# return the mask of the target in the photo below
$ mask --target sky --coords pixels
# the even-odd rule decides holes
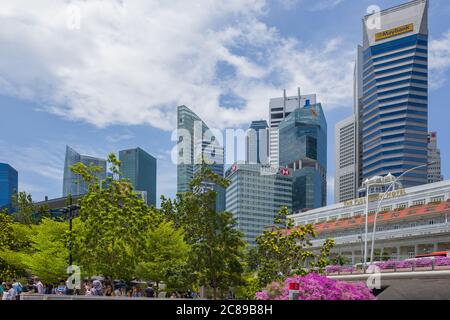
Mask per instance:
[[[117,0],[113,1],[89,0],[16,0],[0,2],[0,161],[8,163],[19,171],[19,190],[29,192],[35,201],[61,196],[65,146],[69,145],[82,154],[105,157],[108,153],[139,146],[158,159],[157,197],[163,194],[171,198],[176,193],[176,167],[169,156],[175,145],[171,138],[176,125],[176,106],[185,105],[192,109],[212,128],[247,128],[252,120],[268,119],[270,98],[282,96],[283,88],[290,95],[295,95],[299,86],[303,94],[316,93],[324,109],[328,124],[328,203],[333,203],[334,171],[334,125],[352,113],[353,75],[356,46],[362,42],[362,18],[369,6],[376,5],[383,9],[400,4],[405,0],[193,0]],[[450,116],[450,2],[446,0],[431,0],[429,14],[430,54],[429,130],[438,131],[438,142],[442,155],[442,168],[445,178],[450,177],[450,138],[448,120]]]

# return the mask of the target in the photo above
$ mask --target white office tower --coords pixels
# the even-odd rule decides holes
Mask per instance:
[[[428,162],[430,163],[428,166],[428,183],[432,183],[439,182],[444,180],[444,178],[441,174],[441,157],[440,150],[437,145],[437,132],[430,132],[428,135]]]
[[[356,150],[357,144],[357,128],[355,115],[352,115],[336,124],[335,129],[335,191],[334,198],[336,203],[354,199],[355,200],[358,186],[357,159],[357,154]]]
[[[272,98],[269,103],[270,115],[270,165],[274,167],[279,167],[279,138],[278,127],[279,123],[283,120],[293,111],[299,107],[316,104],[316,94],[302,95],[300,93],[300,88],[298,88],[298,92],[297,96],[293,96],[289,97],[286,96],[286,90],[284,90],[283,97],[276,98]]]
[[[358,189],[361,184],[362,150],[360,111],[362,99],[362,67],[363,51],[362,46],[358,46],[354,72],[354,111],[353,115],[343,120],[335,125],[335,165],[334,198],[335,203],[337,203],[357,198]]]

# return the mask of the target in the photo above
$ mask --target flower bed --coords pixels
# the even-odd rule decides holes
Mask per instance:
[[[339,281],[331,279],[325,276],[314,273],[311,273],[305,276],[294,276],[285,280],[284,285],[275,282],[269,285],[265,291],[256,293],[256,298],[259,300],[289,300],[289,291],[288,289],[291,283],[296,283],[299,287],[299,293],[298,300],[375,300],[375,297],[363,282],[355,283],[351,283],[343,281]]]

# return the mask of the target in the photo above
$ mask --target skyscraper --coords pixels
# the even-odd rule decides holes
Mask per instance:
[[[424,0],[416,0],[381,11],[379,20],[374,14],[363,18],[363,57],[362,80],[363,98],[361,106],[362,150],[362,179],[369,179],[374,176],[384,176],[389,173],[398,176],[407,170],[427,163],[428,105],[428,2]],[[401,181],[405,188],[427,183],[427,166],[406,174]]]
[[[102,169],[95,174],[99,181],[100,182],[106,179],[106,173],[107,167],[105,159],[98,158],[86,155],[82,155],[77,152],[69,146],[66,146],[65,163],[64,167],[63,186],[63,197],[69,196],[69,194],[73,196],[85,194],[88,190],[88,186],[87,185],[78,174],[74,174],[70,169],[70,167],[77,163],[81,162],[87,166],[93,165],[98,166]]]
[[[445,180],[441,173],[441,157],[440,150],[437,145],[437,132],[430,132],[428,135],[428,163],[429,161],[428,170],[428,183],[432,183],[441,181]]]
[[[269,103],[270,115],[270,148],[269,152],[270,156],[270,164],[275,167],[278,167],[280,165],[279,160],[279,134],[278,129],[279,123],[283,120],[294,110],[299,107],[307,105],[316,103],[316,94],[304,95],[300,95],[300,87],[298,90],[298,95],[289,97],[286,96],[286,91],[285,89],[283,97],[276,98],[272,98]]]
[[[292,195],[292,208],[294,212],[306,210],[321,207],[326,205],[327,197],[327,174],[327,125],[321,104],[308,104],[302,107],[299,107],[289,114],[284,120],[279,123],[279,156],[280,166],[290,168],[292,171],[293,180]]]
[[[18,190],[18,172],[12,167],[8,164],[4,163],[0,163],[0,209],[7,209],[9,213],[13,212],[14,210],[12,203],[12,197]]]
[[[357,122],[354,114],[349,117],[336,124],[335,129],[335,184],[334,197],[335,203],[351,200],[356,198],[358,187],[357,152]]]
[[[123,178],[128,179],[136,192],[145,193],[145,197],[148,205],[156,206],[156,191],[157,181],[156,177],[157,169],[157,160],[145,151],[140,148],[136,148],[119,151],[119,159],[121,162],[121,166],[120,170]]]
[[[267,121],[263,120],[253,121],[250,126],[246,136],[246,163],[255,164],[268,164],[269,160],[269,133]]]
[[[207,125],[191,110],[185,106],[179,106],[177,110],[177,134],[178,138],[177,151],[177,191],[180,193],[189,191],[189,184],[194,175],[201,169],[202,162],[206,163],[211,170],[222,177],[224,173],[224,153],[223,148]],[[225,190],[215,185],[208,185],[208,187],[214,188],[217,193],[216,210],[221,211],[225,210]]]
[[[226,210],[232,213],[237,223],[237,229],[244,233],[244,240],[251,245],[256,245],[255,240],[257,236],[261,235],[266,227],[273,226],[274,222],[274,218],[279,210],[285,205],[291,213],[292,191],[292,180],[289,170],[281,170],[277,174],[265,175],[261,173],[261,164],[234,164],[226,171],[226,178],[230,179],[230,184],[226,191]]]

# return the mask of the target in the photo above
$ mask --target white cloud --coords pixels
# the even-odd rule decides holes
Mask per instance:
[[[7,145],[2,141],[0,141],[0,162],[10,163],[19,173],[19,179],[22,173],[32,173],[42,177],[40,178],[48,178],[54,180],[60,180],[62,186],[62,181],[64,161],[64,152],[60,153],[53,151],[49,144],[42,147],[30,146],[13,146]],[[22,186],[19,187],[22,191]]]
[[[316,92],[326,108],[349,104],[351,100],[353,53],[346,51],[342,39],[331,39],[321,47],[311,47],[294,38],[284,38],[275,30],[261,21],[266,9],[264,0],[239,0],[224,1],[206,0],[193,2],[184,0],[164,1],[80,1],[70,1],[81,9],[81,30],[67,29],[67,1],[42,0],[38,3],[24,0],[3,2],[0,11],[0,93],[39,102],[43,109],[69,119],[85,121],[100,127],[116,124],[146,124],[166,130],[174,128],[175,106],[184,104],[194,109],[209,125],[222,128],[247,123],[252,119],[266,117],[269,97],[281,95],[282,87],[294,92],[298,85],[305,92]],[[237,108],[228,108],[220,105],[221,95],[229,93],[244,99],[244,106]],[[224,77],[216,71],[220,62],[235,71],[228,77]],[[336,5],[340,0],[329,2]]]
[[[111,134],[106,136],[106,140],[111,143],[114,143],[126,140],[130,140],[130,139],[134,138],[134,135],[130,130],[126,129],[121,132]]]
[[[445,83],[446,79],[445,73],[450,67],[450,29],[440,38],[430,40],[429,51],[430,82],[432,88],[439,88]]]
[[[345,1],[343,0],[317,0],[319,1],[314,1],[314,3],[312,6],[309,2],[309,10],[312,11],[319,11],[331,9]]]

